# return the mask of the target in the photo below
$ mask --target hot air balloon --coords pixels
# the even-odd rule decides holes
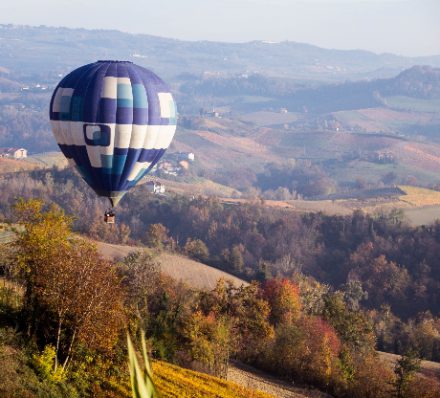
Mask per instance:
[[[109,198],[112,208],[120,201],[124,194],[152,169],[162,156],[170,144],[176,130],[176,105],[167,85],[154,73],[129,61],[97,61],[74,70],[62,79],[54,91],[50,105],[50,117],[53,133],[61,150],[71,164],[75,166],[83,178],[98,195]],[[114,222],[113,208],[105,216],[106,222]]]

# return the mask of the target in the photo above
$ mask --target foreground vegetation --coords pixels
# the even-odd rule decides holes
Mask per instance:
[[[136,335],[143,329],[147,332],[149,349],[154,357],[224,378],[231,358],[257,366],[296,383],[312,384],[338,397],[432,397],[440,392],[437,380],[417,376],[418,361],[412,353],[404,357],[397,364],[394,372],[382,363],[376,353],[376,341],[370,316],[359,307],[355,292],[361,287],[353,282],[346,291],[335,291],[311,278],[296,272],[290,279],[276,278],[239,287],[220,281],[213,291],[196,291],[162,276],[152,252],[129,254],[121,263],[113,264],[99,257],[95,248],[84,241],[73,238],[70,232],[71,219],[54,206],[44,208],[42,202],[33,200],[28,202],[20,201],[14,206],[16,219],[25,227],[12,247],[2,247],[2,270],[7,280],[1,290],[1,352],[6,361],[1,376],[5,381],[3,389],[6,396],[121,397],[128,393],[128,377],[126,367],[125,332]],[[167,396],[184,396],[192,389],[222,396],[263,396],[221,383],[206,376],[196,375],[156,362],[157,386]],[[188,241],[186,250],[200,257],[207,254],[200,244]],[[158,247],[162,244],[154,230],[162,228],[155,226],[148,235],[151,244]]]

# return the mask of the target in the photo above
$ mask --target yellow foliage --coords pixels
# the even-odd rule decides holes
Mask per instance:
[[[202,373],[183,368],[161,361],[153,361],[152,365],[153,371],[153,379],[159,393],[159,398],[276,398],[272,395],[240,386],[235,383]],[[117,386],[112,386],[113,390],[118,392],[124,396],[131,397],[129,383]]]
[[[156,360],[153,364],[153,369],[154,379],[162,398],[252,398],[274,398],[273,396],[266,393],[248,389],[231,382],[226,381],[209,375],[193,371]]]
[[[40,354],[34,354],[33,357],[34,364],[43,379],[48,380],[55,382],[59,382],[65,380],[66,374],[62,367],[60,366],[55,369],[54,368],[56,352],[54,347],[50,345],[46,345],[42,353]]]

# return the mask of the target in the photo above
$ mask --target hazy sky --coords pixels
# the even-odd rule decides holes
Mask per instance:
[[[256,40],[280,41],[285,40],[309,43],[328,48],[349,49],[364,49],[376,52],[389,52],[405,55],[425,55],[440,54],[440,0],[160,0],[0,0],[0,23],[115,29],[135,33],[143,33],[188,40],[208,40],[238,42]]]

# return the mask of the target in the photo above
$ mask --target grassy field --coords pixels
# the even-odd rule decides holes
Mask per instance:
[[[403,210],[405,216],[407,220],[412,226],[427,225],[440,218],[440,192],[424,188],[409,186],[398,186],[405,194],[400,196],[380,197],[372,197],[361,199],[315,200],[317,201],[305,200],[298,200],[282,201],[268,200],[264,201],[264,205],[270,207],[280,208],[301,213],[316,212],[322,212],[329,215],[349,215],[355,210],[361,210],[367,213],[372,214],[383,211],[387,212],[395,208]],[[251,200],[243,199],[221,198],[222,202],[227,204],[252,203]]]
[[[212,181],[204,178],[199,177],[195,178],[188,182],[168,180],[149,176],[148,175],[137,184],[140,185],[150,181],[154,181],[159,182],[166,186],[166,192],[172,192],[185,195],[196,195],[194,196],[202,195],[217,196],[221,197],[225,196],[227,197],[239,194],[235,189]]]
[[[41,168],[48,168],[55,167],[64,168],[68,166],[68,161],[61,152],[48,152],[46,153],[42,153],[28,156],[28,158],[24,160],[33,164],[37,164]]]
[[[37,164],[23,160],[19,160],[3,158],[0,158],[0,174],[5,173],[9,173],[23,171],[28,171],[33,170],[37,168],[39,168]]]
[[[230,280],[236,286],[247,285],[247,283],[241,279],[217,269],[177,254],[162,252],[156,259],[160,263],[162,272],[176,280],[179,280],[194,288],[201,289],[213,289],[219,279]],[[131,252],[137,250],[142,250],[142,247],[136,247],[110,244],[102,242],[95,242],[101,255],[109,259],[114,259],[123,258]]]
[[[301,213],[320,212],[331,215],[347,215],[352,213],[352,209],[345,204],[349,201],[341,200],[288,200],[284,201],[270,200],[264,200],[262,203],[266,206],[276,208],[289,210]],[[252,204],[254,200],[244,199],[224,198],[220,198],[221,201],[226,204],[246,204],[244,203]]]
[[[227,379],[243,386],[271,394],[278,398],[301,398],[305,397],[314,398],[331,398],[331,396],[318,390],[311,388],[300,387],[291,383],[279,379],[263,371],[258,370],[250,366],[234,361],[229,364]]]
[[[397,109],[377,108],[367,108],[363,109],[344,111],[338,111],[331,114],[346,128],[359,128],[365,132],[376,133],[395,133],[410,124],[415,125],[417,124],[422,125],[429,123],[432,118],[432,114],[425,112],[419,112],[415,113]]]
[[[39,169],[51,168],[55,166],[61,168],[67,167],[68,163],[64,155],[60,152],[49,152],[45,153],[30,155],[26,158],[21,160],[10,159],[6,158],[0,158],[0,173],[6,173],[22,171],[28,171],[32,170]]]

